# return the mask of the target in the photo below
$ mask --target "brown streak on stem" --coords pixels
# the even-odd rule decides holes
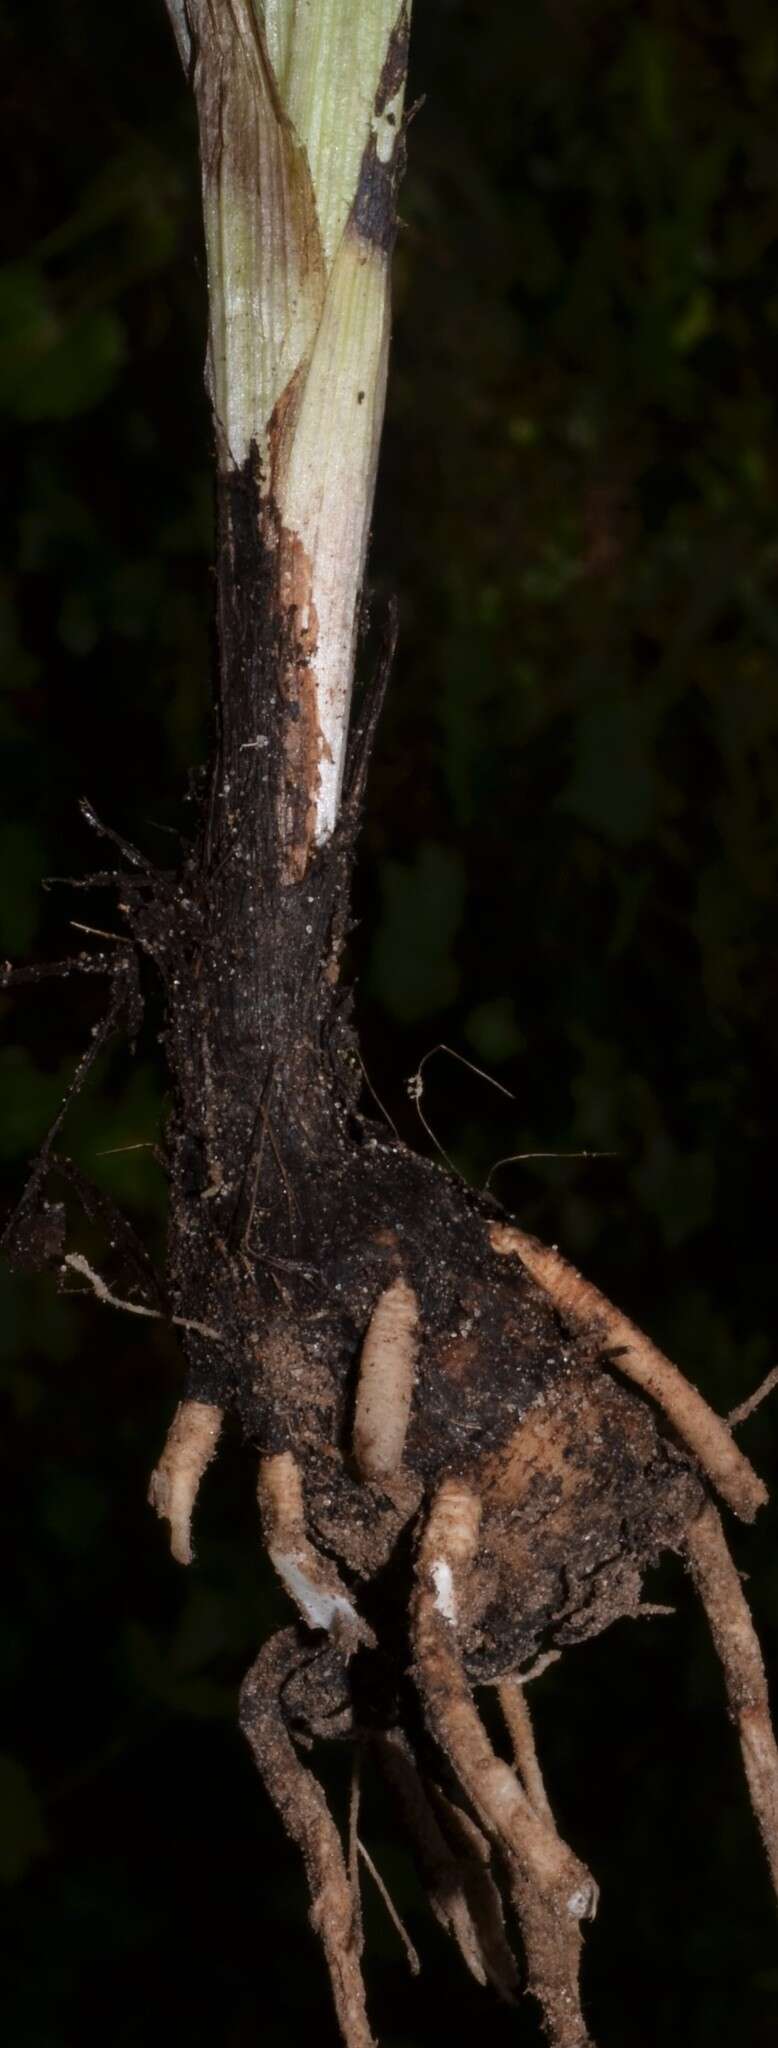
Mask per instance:
[[[381,115],[403,86],[407,73],[409,49],[410,24],[407,0],[402,0],[398,16],[391,34],[375,97],[375,113]]]
[[[318,640],[318,623],[310,558],[298,537],[281,526],[278,538],[278,567],[279,601],[284,622],[284,637],[288,651],[281,681],[284,703],[284,815],[281,824],[286,863],[285,878],[290,881],[304,877],[314,841],[319,770],[322,746],[314,659]]]

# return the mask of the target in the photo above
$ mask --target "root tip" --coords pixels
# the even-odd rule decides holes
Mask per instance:
[[[170,1551],[176,1562],[187,1566],[192,1562],[191,1519],[201,1479],[216,1450],[223,1418],[221,1409],[195,1400],[180,1404],[173,1419],[160,1462],[151,1475],[147,1499],[159,1517],[170,1522]]]

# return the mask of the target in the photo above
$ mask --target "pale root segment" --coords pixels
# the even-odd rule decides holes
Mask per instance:
[[[161,1459],[150,1479],[148,1500],[159,1516],[169,1522],[171,1553],[177,1562],[187,1565],[192,1562],[191,1527],[192,1514],[203,1474],[215,1454],[222,1425],[222,1409],[196,1400],[190,1400],[179,1404],[170,1427]]]
[[[516,1767],[527,1795],[536,1812],[553,1824],[553,1816],[537,1754],[532,1723],[526,1698],[525,1686],[517,1676],[511,1675],[499,1681],[497,1688],[498,1699],[512,1745]]]
[[[705,1610],[723,1672],[731,1717],[737,1729],[752,1806],[764,1844],[774,1889],[778,1898],[778,1752],[772,1726],[763,1656],[739,1576],[727,1545],[719,1516],[713,1504],[708,1502],[688,1533],[687,1547],[690,1570]]]
[[[401,1467],[412,1403],[418,1347],[418,1302],[412,1289],[400,1275],[383,1292],[374,1308],[362,1347],[354,1415],[353,1444],[354,1458],[363,1477],[380,1483],[393,1477]]]
[[[406,1736],[396,1727],[374,1736],[374,1746],[385,1774],[398,1799],[402,1817],[411,1840],[433,1914],[444,1931],[454,1940],[469,1971],[480,1985],[490,1984],[506,2002],[513,2003],[518,1986],[515,1962],[508,1943],[499,1891],[492,1875],[488,1843],[476,1823],[435,1786],[425,1783]]]
[[[464,1892],[472,1922],[477,1934],[482,1964],[487,1980],[505,2003],[516,2003],[519,1983],[516,1961],[507,1935],[502,1898],[491,1867],[491,1847],[487,1836],[464,1807],[434,1785],[432,1789],[435,1809],[442,1819],[446,1835],[459,1861]]]
[[[467,1573],[476,1556],[480,1518],[478,1498],[459,1481],[446,1480],[435,1497],[420,1543],[413,1631],[417,1681],[431,1732],[447,1755],[478,1821],[502,1852],[525,1946],[530,1988],[540,2004],[551,2048],[587,2048],[590,2041],[581,2010],[578,1983],[581,1946],[581,1920],[596,1911],[597,1891],[589,1873],[559,1837],[548,1814],[538,1812],[510,1767],[495,1754],[469,1692],[454,1618],[466,1591]],[[453,1593],[449,1614],[440,1598],[440,1565],[447,1565]]]
[[[301,1470],[292,1454],[286,1452],[265,1457],[259,1467],[258,1496],[264,1540],[274,1568],[308,1627],[329,1631],[336,1627],[346,1646],[356,1647],[357,1642],[373,1642],[372,1634],[360,1617],[335,1565],[319,1556],[307,1535]]]
[[[296,1629],[280,1632],[265,1645],[241,1686],[240,1721],[262,1778],[287,1833],[301,1850],[310,1892],[310,1923],[322,1946],[329,1971],[335,2006],[345,2048],[376,2048],[367,2015],[360,1961],[362,1943],[360,1919],[339,1836],[318,1781],[300,1762],[284,1724],[282,1701],[285,1685],[303,1659]]]
[[[607,1299],[557,1252],[513,1225],[493,1224],[489,1232],[495,1252],[516,1255],[571,1325],[601,1334],[603,1348],[614,1354],[612,1364],[656,1402],[693,1453],[711,1483],[740,1519],[751,1520],[768,1498],[766,1487],[738,1447],[727,1423],[714,1412],[681,1372],[631,1321],[612,1306]]]
[[[166,0],[179,50],[193,81],[199,124],[209,303],[208,386],[214,410],[219,467],[226,476],[253,461],[262,497],[266,544],[276,557],[277,599],[293,640],[289,675],[280,679],[297,722],[302,701],[313,740],[304,770],[310,785],[306,845],[292,848],[288,879],[300,878],[314,849],[335,831],[342,786],[359,616],[385,398],[390,322],[390,274],[403,146],[403,112],[411,0],[185,0]]]

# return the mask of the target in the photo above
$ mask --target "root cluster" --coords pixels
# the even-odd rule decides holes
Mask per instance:
[[[315,1736],[348,1739],[389,1778],[435,1915],[475,1978],[511,2001],[520,1983],[507,1929],[517,1921],[528,1987],[538,2002],[551,2048],[581,2048],[589,2039],[578,1983],[584,1925],[598,1906],[595,1880],[557,1831],[528,1716],[526,1683],[550,1658],[641,1608],[644,1571],[667,1550],[686,1561],[709,1617],[760,1833],[778,1886],[778,1763],[761,1654],[713,1499],[751,1520],[766,1492],[731,1433],[674,1365],[565,1261],[433,1163],[417,1157],[360,1112],[361,1069],[338,965],[348,922],[348,877],[379,690],[356,727],[340,832],[305,876],[290,883],[267,832],[272,806],[251,734],[272,726],[273,636],[251,702],[232,690],[198,843],[179,874],[162,876],[121,840],[119,868],[95,880],[118,888],[132,943],[62,964],[106,979],[109,1003],[5,1234],[15,1259],[52,1267],[65,1287],[84,1281],[103,1307],[171,1318],[186,1354],[189,1381],[151,1485],[152,1504],[169,1522],[174,1556],[190,1563],[193,1505],[226,1413],[236,1415],[258,1460],[258,1499],[265,1544],[298,1619],[262,1649],[243,1686],[240,1717],[263,1781],[305,1863],[312,1908],[346,2048],[369,2048],[357,1872],[371,1862],[354,1824],[348,1854],[301,1748]],[[127,1224],[58,1148],[64,1113],[111,1031],[138,1028],[141,955],[154,964],[166,998],[165,1049],[174,1102],[163,1149],[170,1191],[167,1273],[161,1281]],[[248,477],[233,482],[230,592],[261,592]],[[104,1234],[122,1283],[66,1247],[70,1218],[49,1192],[54,1176]],[[496,1685],[514,1761],[494,1751],[475,1702],[480,1685]]]
[[[640,1612],[641,1572],[665,1546],[685,1558],[707,1612],[740,1742],[751,1800],[778,1891],[778,1763],[761,1652],[709,1487],[750,1520],[765,1492],[730,1432],[672,1364],[559,1257],[502,1220],[484,1223],[495,1294],[512,1283],[556,1321],[553,1367],[539,1391],[531,1382],[516,1413],[490,1436],[479,1404],[478,1449],[464,1426],[471,1377],[488,1372],[488,1360],[468,1347],[470,1328],[488,1320],[474,1311],[434,1337],[406,1271],[385,1282],[365,1320],[350,1393],[350,1434],[327,1444],[329,1497],[323,1503],[320,1449],[311,1444],[260,1458],[259,1498],[267,1550],[301,1618],[262,1649],[243,1686],[240,1719],[266,1786],[304,1861],[311,1892],[311,1920],[327,1961],[339,2023],[347,2048],[369,2048],[356,1855],[346,1855],[315,1778],[297,1753],[295,1734],[349,1736],[390,1780],[434,1914],[476,1979],[513,2003],[520,1983],[505,1920],[516,1915],[529,1989],[538,2002],[550,2048],[584,2048],[590,2039],[579,1993],[583,1927],[597,1911],[598,1887],[585,1865],[558,1834],[534,1739],[526,1691],[529,1679],[567,1644],[604,1627],[619,1613]],[[179,1556],[190,1548],[175,1508],[204,1458],[203,1405],[195,1401],[178,1414],[151,1497],[170,1520]],[[437,1373],[447,1372],[465,1451],[452,1460],[450,1442],[435,1456],[415,1410],[420,1388],[435,1389]],[[484,1678],[495,1684],[514,1759],[511,1765],[494,1751],[473,1694]],[[420,1748],[408,1676],[426,1731]],[[397,1232],[385,1234],[400,1268]],[[298,1373],[304,1377],[304,1341],[299,1342]]]

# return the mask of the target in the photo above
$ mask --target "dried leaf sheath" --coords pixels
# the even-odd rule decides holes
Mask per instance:
[[[208,381],[213,405],[220,467],[241,468],[254,443],[266,471],[270,415],[312,346],[323,301],[326,279],[314,194],[305,151],[283,110],[264,40],[248,0],[197,0],[191,10],[197,51],[193,80],[199,123],[209,308]]]

